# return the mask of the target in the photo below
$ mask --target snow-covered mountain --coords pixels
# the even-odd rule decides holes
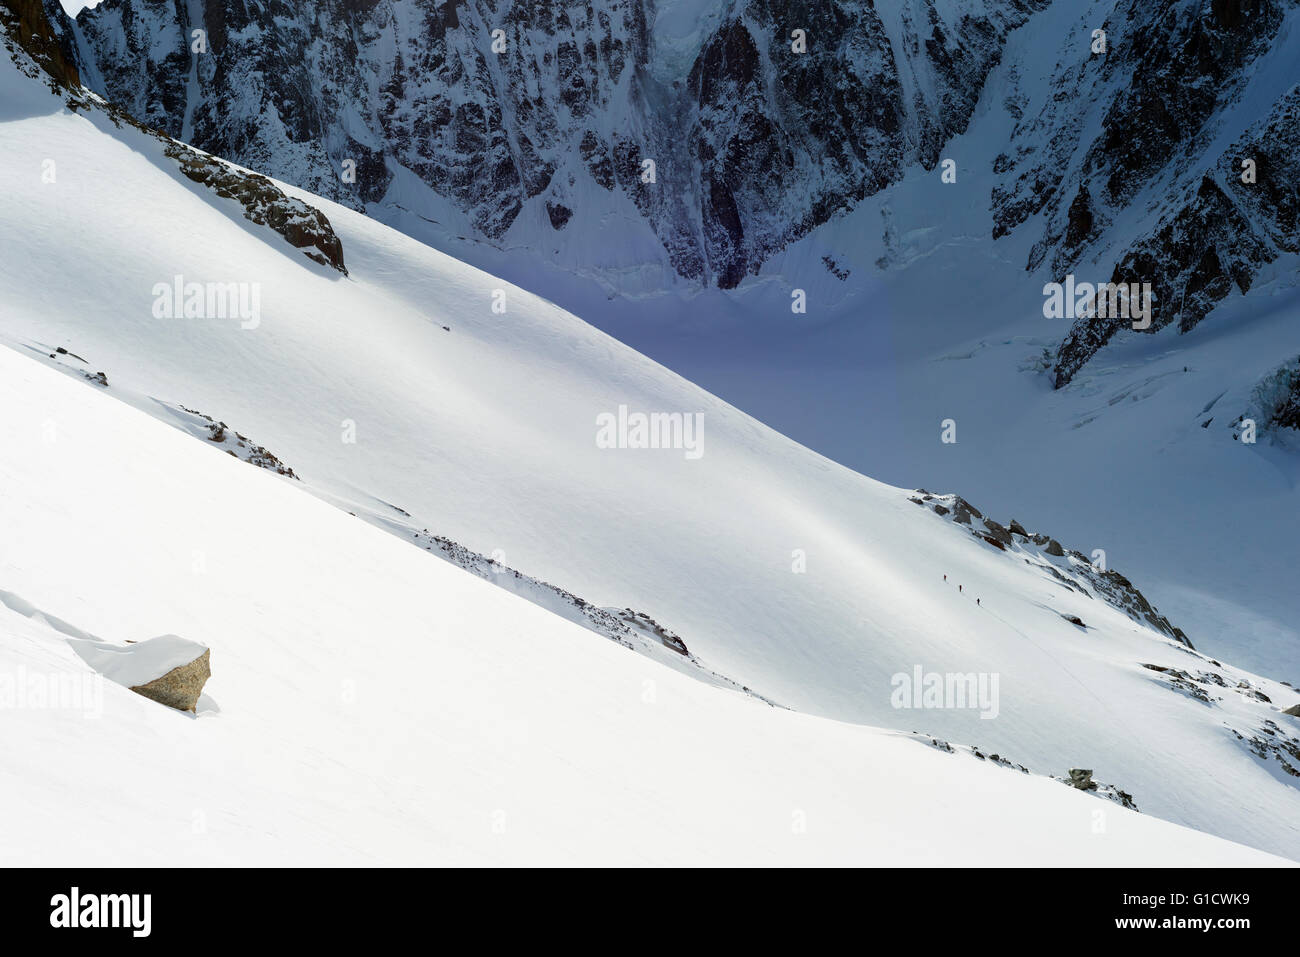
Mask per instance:
[[[1300,5],[1291,0],[1095,0],[1048,3],[925,2],[815,4],[600,2],[569,9],[498,3],[248,4],[111,0],[70,20],[46,0],[63,51],[92,87],[173,136],[340,202],[555,302],[786,434],[850,467],[896,484],[958,489],[983,506],[1112,557],[1203,647],[1265,673],[1300,675],[1300,635],[1288,571],[1300,563],[1300,538],[1288,520],[1300,503],[1300,334],[1296,333],[1300,131],[1294,64],[1300,53]],[[1044,284],[1149,283],[1152,320],[1144,331],[1088,314],[1045,318]],[[960,441],[940,443],[940,423],[958,420]],[[655,183],[642,181],[642,160],[655,159]],[[1258,428],[1258,443],[1240,442],[1247,420]]]
[[[255,175],[210,157],[209,176],[188,175],[203,155],[131,123],[93,96],[46,79],[22,50],[41,46],[7,17],[10,57],[0,58],[0,173],[19,183],[0,217],[0,239],[8,253],[0,313],[6,439],[0,443],[0,576],[8,663],[45,674],[73,664],[57,622],[114,642],[174,633],[212,649],[211,701],[195,723],[123,692],[104,699],[110,734],[131,736],[129,765],[149,780],[172,774],[180,741],[209,743],[185,758],[197,783],[161,816],[148,800],[122,810],[137,830],[97,831],[105,860],[122,849],[113,834],[158,837],[195,814],[230,841],[203,853],[273,860],[415,860],[453,843],[449,859],[468,860],[610,859],[611,834],[646,860],[788,859],[792,816],[819,794],[827,830],[803,860],[900,861],[917,846],[905,836],[942,825],[934,861],[1009,860],[1166,861],[1161,828],[1120,805],[1292,859],[1300,858],[1300,739],[1293,688],[1199,649],[1196,633],[1149,605],[1139,579],[1102,571],[1052,528],[982,513],[957,497],[882,485],[806,449],[545,300],[329,201],[279,182],[249,194],[238,183]],[[30,769],[54,741],[76,740],[97,769],[110,757],[94,736],[76,738],[65,714],[27,712],[2,728]],[[303,254],[270,213],[250,218],[249,196],[297,209],[337,240],[346,271]],[[16,784],[0,792],[44,821],[81,814],[98,797],[61,787],[36,796]],[[666,448],[636,448],[640,415],[678,416]],[[599,632],[560,592],[621,618],[638,640]],[[1114,802],[1074,793],[1059,781],[1073,768],[1090,768]],[[491,848],[496,811],[525,816],[518,844]],[[1259,861],[1180,832],[1182,847],[1224,862]],[[327,830],[352,842],[331,852],[308,851]],[[271,794],[312,808],[306,815],[275,814]],[[267,756],[245,780],[235,771],[251,750]],[[279,820],[283,842],[264,839],[253,822]],[[926,698],[932,675],[962,700]],[[214,289],[248,309],[210,311]],[[670,716],[645,706],[652,699],[683,704]],[[694,800],[705,807],[687,823],[679,809]],[[282,743],[267,743],[267,727],[289,729]],[[645,799],[624,808],[628,780]],[[346,713],[345,686],[366,709]],[[162,756],[146,742],[178,742]]]
[[[624,340],[784,432],[845,464],[889,482],[955,489],[997,514],[1012,514],[1123,566],[1157,605],[1191,633],[1198,646],[1268,673],[1300,672],[1300,642],[1292,569],[1300,565],[1300,464],[1296,409],[1300,301],[1294,240],[1297,177],[1288,172],[1288,143],[1298,132],[1293,112],[1300,7],[1273,3],[1256,25],[1271,40],[1234,55],[1243,62],[1228,82],[1187,80],[1187,86],[1217,97],[1209,114],[1179,124],[1183,137],[1163,172],[1135,165],[1133,179],[1145,184],[1125,206],[1111,201],[1105,182],[1124,179],[1097,139],[1119,120],[1138,139],[1154,135],[1141,116],[1116,111],[1130,69],[1151,79],[1195,65],[1197,43],[1135,64],[1126,47],[1136,40],[1113,4],[1053,4],[1011,35],[965,132],[944,146],[959,168],[955,184],[920,168],[771,257],[754,280],[725,297],[715,291],[675,305],[681,320],[654,322],[656,309],[637,302],[618,309],[585,299],[580,308]],[[1149,330],[1096,326],[1109,339],[1062,383],[1059,359],[1093,323],[1044,316],[1049,282],[1104,283],[1154,236],[1170,240],[1146,277],[1157,297]],[[1023,153],[1019,168],[1065,169],[1055,195],[1019,226],[990,241],[1001,206],[989,206],[1019,174],[1002,167]],[[1251,249],[1248,289],[1222,287],[1213,297],[1162,293],[1194,251],[1213,270]],[[1056,262],[1075,195],[1064,185],[1088,183],[1099,228],[1077,247],[1077,260]],[[1170,7],[1183,37],[1205,35],[1228,6],[1187,4]],[[1228,220],[1247,230],[1231,241],[1210,205],[1196,212],[1195,197],[1227,196]],[[1092,24],[1108,23],[1108,53],[1128,64],[1120,71],[1090,50]],[[1161,302],[1195,306],[1197,315],[1164,324]],[[808,314],[791,317],[790,292],[797,286],[807,295]],[[1232,144],[1259,140],[1254,157],[1233,156]],[[1080,79],[1082,93],[1054,82],[1057,72]],[[956,443],[940,441],[947,419],[956,421]],[[1255,183],[1242,182],[1245,158],[1255,159]],[[1132,15],[1154,16],[1164,5],[1140,4]],[[1152,27],[1143,44],[1170,32]]]
[[[511,0],[245,3],[222,0],[108,0],[68,21],[56,0],[46,4],[87,84],[154,128],[398,225],[410,216],[502,246],[564,247],[563,262],[629,292],[645,292],[673,282],[734,287],[776,251],[862,197],[898,179],[910,165],[936,166],[940,144],[965,126],[1006,36],[1046,0],[912,0],[880,9],[868,0],[821,3],[702,3],[697,0],[602,0],[558,7]]]
[[[1006,105],[1018,122],[993,167],[1005,184],[992,190],[995,238],[1035,219],[1028,228],[1041,234],[1027,257],[1028,270],[1045,263],[1054,278],[1085,269],[1101,273],[1094,281],[1152,285],[1151,329],[1175,323],[1186,333],[1227,296],[1247,293],[1265,268],[1284,254],[1300,252],[1300,90],[1297,84],[1295,22],[1300,6],[1289,0],[1226,2],[1125,0],[1081,14],[1060,45],[1046,96],[1035,98],[1018,85],[1007,91]],[[1082,315],[1058,350],[1053,372],[1057,388],[1066,384],[1125,323],[1118,317]],[[1093,37],[1086,60],[1076,56],[1083,37]],[[1089,32],[1092,15],[1099,37]]]
[[[488,0],[467,3],[397,0],[361,4],[107,1],[68,20],[57,0],[45,0],[65,50],[87,84],[146,123],[201,148],[402,226],[412,218],[508,248],[525,247],[627,294],[663,288],[671,272],[693,285],[734,287],[785,246],[917,167],[934,171],[950,138],[967,130],[991,70],[1003,64],[1008,81],[1000,103],[1017,122],[993,160],[986,229],[993,240],[1023,228],[1036,236],[1027,264],[1059,278],[1086,262],[1112,265],[1116,280],[1153,283],[1155,329],[1174,321],[1189,329],[1234,288],[1246,292],[1262,266],[1297,248],[1297,108],[1287,35],[1295,0],[1101,0],[1040,16],[1049,0],[899,0],[889,3],[774,4],[756,0],[718,5],[680,0],[602,0],[571,8]],[[1055,359],[1056,384],[1063,386],[1115,331],[1114,322],[1080,320]],[[1027,39],[1005,54],[1017,28]],[[1240,176],[1246,158],[1254,164],[1249,183]]]

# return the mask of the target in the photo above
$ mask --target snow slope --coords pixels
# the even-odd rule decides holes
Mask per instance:
[[[7,708],[0,726],[0,814],[23,825],[0,832],[0,860],[9,865],[488,864],[1116,864],[1277,865],[1277,858],[1110,805],[1048,780],[925,747],[896,734],[797,714],[682,676],[589,633],[233,459],[10,350],[0,350],[0,583],[74,610],[81,625],[115,642],[172,628],[212,646],[214,673],[196,716],[175,712],[108,682],[82,705]],[[0,674],[47,685],[86,672],[65,632],[8,594],[0,607]],[[36,425],[56,422],[54,438]]]
[[[9,254],[0,294],[0,338],[28,357],[46,357],[61,345],[107,375],[107,387],[78,380],[76,388],[157,398],[160,419],[178,404],[211,414],[273,449],[313,492],[365,517],[383,510],[416,541],[425,528],[601,605],[642,610],[682,638],[704,665],[792,709],[843,721],[925,732],[1002,755],[1042,775],[1082,766],[1133,795],[1143,812],[1300,859],[1300,792],[1273,742],[1294,740],[1293,720],[1278,713],[1300,697],[1279,683],[1201,658],[1012,552],[1002,552],[910,502],[907,494],[817,456],[560,309],[356,214],[318,199],[345,246],[349,278],[312,263],[177,173],[157,142],[92,113],[75,115],[0,59],[0,174],[19,184],[0,215],[0,242]],[[175,609],[238,615],[225,626],[276,635],[294,630],[262,590],[169,599],[152,585],[160,566],[248,567],[247,587],[271,574],[276,554],[309,570],[354,546],[335,521],[281,528],[262,515],[223,551],[205,539],[232,516],[197,494],[190,508],[208,515],[202,536],[173,529],[170,552],[155,556],[119,525],[86,550],[69,525],[56,536],[45,513],[7,498],[3,589],[50,613],[115,640],[174,632],[211,645],[219,679],[222,643]],[[260,283],[261,321],[154,318],[151,289],[177,275],[196,281]],[[892,679],[919,666],[929,672],[998,675],[1001,693],[993,721],[968,708],[898,709],[892,700]],[[622,406],[635,411],[703,414],[703,451],[599,448],[597,418]],[[374,577],[355,591],[375,623],[340,614],[354,643],[395,630],[386,610],[419,599],[421,621],[441,630],[444,597],[403,576],[411,595]],[[147,474],[168,473],[177,436],[115,439]],[[1203,701],[1144,664],[1216,674],[1222,683]],[[321,689],[277,666],[254,686],[278,694],[281,680],[310,696]],[[309,602],[347,589],[332,581],[291,601],[296,615],[308,614]],[[5,425],[29,433],[50,417],[36,406]],[[580,632],[596,656],[622,651]],[[46,158],[57,161],[56,183],[38,180]],[[33,561],[38,548],[59,547],[60,561]],[[358,552],[349,571],[366,576],[370,557]],[[495,290],[503,290],[506,313],[492,312]],[[322,655],[355,660],[335,642]],[[311,653],[297,645],[292,658],[307,668]],[[265,483],[278,481],[230,460]],[[418,674],[399,653],[393,664]]]
[[[760,2],[719,7],[689,2],[656,3],[646,44],[625,6],[573,15],[572,25],[510,34],[519,72],[508,76],[480,46],[496,3],[471,3],[458,21],[443,4],[383,3],[354,20],[239,9],[233,15],[248,27],[215,52],[202,90],[173,11],[134,3],[75,28],[86,82],[179,133],[190,131],[199,94],[247,121],[208,131],[204,145],[350,203],[434,246],[547,297],[787,435],[858,471],[895,484],[958,489],[987,508],[1051,530],[1089,552],[1102,548],[1205,648],[1254,669],[1300,683],[1300,639],[1290,571],[1300,563],[1300,536],[1294,535],[1300,460],[1269,438],[1247,450],[1231,434],[1260,379],[1300,353],[1296,256],[1250,267],[1250,295],[1235,292],[1190,334],[1121,335],[1058,394],[1047,371],[1072,324],[1042,318],[1042,283],[1072,268],[1084,279],[1103,278],[1193,193],[1205,174],[1232,194],[1240,147],[1295,86],[1300,7],[1293,0],[1248,6],[1184,0],[1062,0],[1053,4],[908,3],[821,6],[798,14],[813,25],[807,76],[781,60],[785,10]],[[730,296],[679,281],[664,243],[690,263],[713,179],[735,187],[752,275]],[[1261,200],[1240,207],[1254,226],[1213,243],[1189,236],[1157,260],[1218,245],[1252,259],[1253,231],[1294,233],[1293,116],[1262,167]],[[719,83],[716,99],[665,94],[696,63],[719,79],[755,72],[756,90]],[[479,113],[461,136],[439,139],[446,117],[478,96],[485,129],[508,128],[532,145],[477,134]],[[847,142],[868,161],[817,204],[815,186]],[[834,114],[863,91],[899,103],[897,128],[880,138],[878,110],[850,107],[842,124]],[[741,15],[762,55],[752,62],[742,32],[730,33],[734,56],[701,58],[730,16]],[[647,81],[607,76],[609,45],[642,50]],[[741,163],[708,172],[666,157],[689,143]],[[473,197],[438,195],[417,173],[456,168]],[[509,229],[489,241],[473,226],[480,204],[515,215]],[[805,210],[856,207],[786,247]],[[800,140],[809,127],[821,138],[790,171],[768,146]],[[661,186],[647,195],[634,175],[643,146],[660,159]],[[865,37],[891,47],[897,71],[849,53]],[[1067,241],[1081,186],[1091,190],[1087,236]],[[802,74],[795,91],[813,91],[810,112],[768,95]],[[344,155],[363,160],[359,184],[344,186],[335,172]],[[937,424],[959,412],[961,442],[940,445]],[[933,164],[939,154],[958,163],[958,182],[942,185]],[[1092,55],[1093,29],[1108,29],[1110,52]],[[807,292],[808,314],[791,316],[790,291]],[[704,231],[709,261],[735,259]],[[563,69],[532,69],[563,46]],[[454,68],[480,62],[483,86]],[[699,117],[718,133],[701,139],[691,131]],[[849,10],[854,28],[827,27]],[[550,21],[545,7],[520,18]],[[105,84],[95,59],[118,76]]]
[[[1186,335],[1167,327],[1154,334],[1121,333],[1061,390],[1052,389],[1051,358],[1070,329],[1071,320],[1043,318],[1043,283],[1062,278],[1049,264],[1028,272],[1025,267],[1046,226],[1042,215],[995,242],[989,239],[1000,210],[991,197],[1008,180],[994,168],[1042,108],[1053,103],[1078,129],[1049,141],[1074,146],[1077,165],[1101,127],[1097,103],[1066,97],[1049,81],[1069,69],[1093,24],[1110,21],[1115,3],[1091,3],[1057,3],[1008,38],[1002,65],[992,70],[969,128],[943,146],[958,167],[956,183],[942,184],[939,171],[916,170],[777,254],[739,290],[658,301],[612,301],[572,280],[562,302],[591,322],[789,436],[858,471],[887,482],[957,490],[987,510],[1046,528],[1087,553],[1100,548],[1205,650],[1300,685],[1300,630],[1293,570],[1300,565],[1300,464],[1294,441],[1266,435],[1249,448],[1235,440],[1231,423],[1251,409],[1251,393],[1262,377],[1300,354],[1300,258],[1288,254],[1261,268],[1247,295],[1235,291]],[[1240,77],[1241,102],[1217,116],[1181,174],[1194,186],[1202,170],[1295,85],[1300,5],[1277,5],[1285,20],[1274,44]],[[1155,228],[1179,190],[1162,178],[1105,225],[1104,239],[1073,267],[1080,281],[1105,281],[1127,248]],[[526,274],[523,263],[484,254],[475,263],[508,274]],[[542,270],[538,290],[559,297],[563,283]],[[940,422],[957,420],[957,444],[940,443]],[[791,315],[790,292],[805,290],[808,313]],[[842,281],[825,266],[825,256],[849,277]],[[1230,181],[1236,163],[1215,173]]]

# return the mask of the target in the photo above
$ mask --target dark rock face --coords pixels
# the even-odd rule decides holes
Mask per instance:
[[[110,98],[134,117],[147,125],[177,137],[181,137],[185,109],[188,80],[190,75],[190,36],[192,28],[185,3],[155,3],[148,6],[109,2],[97,7],[97,15],[114,37],[112,55],[99,55],[82,80],[96,92],[115,91]],[[145,82],[135,82],[135,77],[142,74]]]
[[[557,230],[563,229],[571,217],[573,211],[567,207],[557,203],[552,203],[548,201],[546,207],[549,220],[553,228]]]
[[[22,50],[13,60],[19,69],[38,76],[37,68],[44,70],[65,97],[69,109],[102,112],[117,126],[127,125],[160,142],[164,155],[176,163],[183,176],[210,189],[220,197],[238,202],[246,219],[270,228],[313,260],[347,275],[341,242],[322,211],[284,193],[265,176],[238,169],[228,163],[208,155],[153,128],[113,103],[104,103],[88,95],[79,81],[79,73],[71,63],[74,46],[61,8],[56,3],[53,8],[44,8],[34,0],[0,0],[0,37],[14,51]],[[106,377],[102,372],[91,379],[107,387]],[[120,12],[121,4],[103,4],[110,11]],[[54,17],[47,15],[50,9],[57,11]]]
[[[381,0],[248,4],[238,0],[108,0],[68,22],[55,0],[44,0],[61,49],[89,86],[173,137],[384,219],[388,208],[435,220],[450,205],[476,237],[498,244],[542,242],[534,223],[572,236],[608,214],[608,203],[629,204],[663,247],[663,263],[690,283],[735,287],[786,245],[914,168],[934,169],[946,141],[965,130],[1011,32],[1029,22],[1050,0],[966,0],[955,10],[935,0],[903,0],[879,8],[870,0],[751,0],[700,14],[689,31],[664,25],[664,5],[654,0],[590,0],[559,8],[513,0]],[[1006,151],[996,158],[989,212],[993,239],[1034,229],[1026,267],[1056,281],[1086,267],[1089,279],[1151,284],[1151,330],[1192,328],[1223,300],[1251,288],[1263,266],[1300,247],[1300,88],[1282,94],[1270,112],[1223,149],[1222,127],[1245,93],[1252,71],[1300,0],[1122,0],[1100,26],[1110,34],[1105,52],[1088,50],[1086,23],[1070,36],[1043,30],[1035,41],[1061,44],[1046,97],[1036,68],[1008,63],[1001,105],[1015,122]],[[1076,320],[1051,360],[1055,385],[1062,388],[1127,323],[1100,316]],[[202,30],[207,52],[193,54],[194,30]],[[1082,104],[1100,121],[1079,125]],[[1252,182],[1243,182],[1242,159],[1252,161]]]
[[[1158,330],[1176,320],[1182,333],[1192,328],[1235,288],[1244,295],[1261,267],[1275,260],[1280,250],[1300,239],[1294,220],[1289,231],[1276,219],[1274,210],[1258,218],[1249,218],[1238,199],[1208,175],[1203,177],[1193,198],[1146,237],[1132,244],[1110,278],[1111,282],[1145,281],[1152,284],[1153,300],[1150,330]],[[1115,317],[1089,317],[1076,321],[1057,353],[1054,375],[1057,387],[1067,384],[1076,372],[1127,323]],[[1271,222],[1281,242],[1272,242],[1258,227]],[[1229,152],[1249,151],[1254,144],[1247,143]],[[1300,146],[1300,126],[1292,130],[1293,137]]]
[[[1070,768],[1068,772],[1070,785],[1081,790],[1097,790],[1098,784],[1092,780],[1093,771],[1089,769]]]
[[[1290,377],[1288,390],[1282,401],[1274,408],[1269,424],[1275,427],[1300,430],[1300,374],[1293,373]]]
[[[1064,241],[1066,247],[1072,249],[1080,248],[1094,233],[1094,218],[1090,193],[1086,185],[1081,186],[1068,211],[1068,221]]]
[[[1268,49],[1297,0],[1218,0],[1200,5],[1171,0],[1124,0],[1100,27],[1112,34],[1106,52],[1079,57],[1079,38],[1068,39],[1052,80],[1053,94],[1038,114],[1020,115],[1010,145],[994,165],[1002,179],[990,196],[994,238],[1004,237],[1041,213],[1043,234],[1030,253],[1027,269],[1047,267],[1054,281],[1086,265],[1116,283],[1151,283],[1153,297],[1150,333],[1176,322],[1181,332],[1191,328],[1233,291],[1246,292],[1262,266],[1297,247],[1297,176],[1300,172],[1300,88],[1282,94],[1269,114],[1223,151],[1213,148],[1216,136],[1246,88],[1252,63]],[[1053,374],[1056,386],[1063,387],[1127,322],[1099,316],[1076,320],[1057,353]],[[1136,212],[1153,223],[1142,235],[1114,243],[1107,228],[1123,214]],[[1101,127],[1091,140],[1080,140],[1074,116],[1080,103],[1102,104]],[[1254,182],[1244,182],[1242,160],[1254,162]]]
[[[5,30],[57,84],[67,88],[77,88],[81,81],[70,50],[66,49],[59,35],[48,20],[40,0],[4,0],[0,5],[0,17],[4,22]]]
[[[266,177],[238,170],[179,143],[170,143],[165,149],[166,154],[175,159],[186,177],[211,189],[219,196],[239,202],[244,208],[245,217],[256,224],[268,226],[280,234],[295,248],[302,249],[309,258],[346,274],[341,243],[324,214],[319,210],[285,194]]]
[[[654,0],[595,0],[561,7],[505,0],[402,0],[256,5],[234,0],[107,0],[69,23],[52,0],[46,6],[81,58],[87,84],[148,124],[200,148],[357,208],[382,203],[394,178],[406,171],[460,211],[483,238],[501,241],[529,202],[541,203],[556,230],[586,214],[585,177],[601,190],[624,193],[657,236],[674,271],[691,281],[733,287],[772,254],[847,206],[895,181],[915,162],[932,169],[947,138],[966,128],[988,72],[998,63],[1005,37],[1048,0],[972,0],[955,20],[929,0],[909,0],[887,26],[871,1],[747,0],[732,10],[701,14],[702,39],[685,54],[654,36]],[[206,30],[206,53],[192,54],[193,30]]]
[[[1082,178],[1097,185],[1093,192],[1112,206],[1122,206],[1203,134],[1206,121],[1240,92],[1242,68],[1266,49],[1293,0],[1244,0],[1231,6],[1250,10],[1241,19],[1226,13],[1221,20],[1213,5],[1190,5],[1171,0],[1125,0],[1104,26],[1113,31],[1122,26],[1125,43],[1111,43],[1107,52],[1084,61],[1066,60],[1059,65],[1051,83],[1056,93],[1039,115],[1022,119],[1013,134],[1011,150],[1002,156],[1002,171],[1018,174],[1010,184],[994,191],[995,236],[1005,234],[1043,209],[1056,221],[1073,196],[1061,194],[1061,184]],[[1100,134],[1077,157],[1078,134],[1062,117],[1098,96],[1108,103]],[[1047,246],[1059,241],[1060,228],[1049,220]]]

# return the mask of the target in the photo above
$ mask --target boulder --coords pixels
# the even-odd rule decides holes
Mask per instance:
[[[968,502],[959,496],[954,496],[953,509],[954,517],[954,521],[961,524],[971,525],[972,516],[976,518],[983,518],[982,513],[976,508]]]
[[[210,649],[206,649],[195,660],[172,669],[162,676],[142,685],[132,686],[131,690],[145,697],[178,710],[193,712],[207,680],[211,675],[209,661]]]
[[[1283,711],[1283,714],[1300,717],[1300,704],[1297,704]]]
[[[136,642],[128,641],[122,645],[91,638],[68,638],[70,646],[92,668],[110,680],[154,701],[179,710],[194,712],[206,680],[210,677],[209,650],[205,644],[171,634]]]
[[[1089,769],[1072,768],[1068,770],[1069,780],[1067,783],[1076,788],[1082,790],[1095,790],[1098,786],[1096,782],[1092,781],[1093,770]]]
[[[984,518],[982,521],[990,536],[1004,545],[1009,545],[1013,544],[1013,540],[1009,531],[998,523],[988,518]]]

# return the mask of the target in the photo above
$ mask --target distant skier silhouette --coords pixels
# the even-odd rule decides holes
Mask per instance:
[[[977,606],[981,605],[980,604],[980,600],[981,599],[977,598]]]
[[[959,593],[963,592],[962,591],[962,588],[963,586],[959,584]]]

